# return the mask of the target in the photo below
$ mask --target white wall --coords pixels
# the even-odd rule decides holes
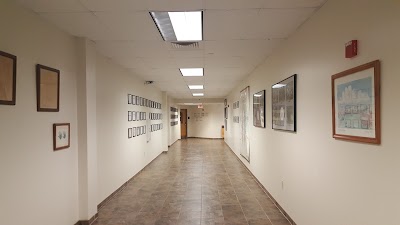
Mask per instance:
[[[239,91],[249,84],[252,94],[266,88],[266,129],[251,127],[251,156],[249,168],[282,206],[298,225],[372,225],[376,224],[399,225],[398,219],[394,216],[400,211],[400,178],[398,174],[400,170],[400,154],[397,137],[400,120],[398,119],[400,90],[397,86],[400,82],[400,65],[398,61],[400,57],[400,2],[391,0],[379,1],[329,0],[319,12],[300,28],[297,33],[272,55],[229,95],[229,104],[239,99]],[[336,140],[332,138],[331,99],[331,75],[377,59],[382,61],[381,93],[382,145],[373,145]],[[271,130],[271,108],[270,103],[271,85],[295,73],[298,74],[297,97],[297,134]],[[344,59],[344,44],[351,39],[359,40],[359,56],[353,59]],[[226,141],[237,154],[239,150],[235,142],[237,128],[234,130],[227,128]]]
[[[161,103],[162,101],[162,93],[152,85],[144,85],[144,81],[138,78],[134,75],[128,72],[104,57],[98,56],[96,61],[97,81],[97,117],[98,163],[98,181],[99,203],[102,201],[133,176],[163,151],[167,151],[167,146],[162,146],[162,134],[167,135],[166,125],[164,125],[164,129],[151,133],[151,141],[147,143],[146,138],[146,134],[128,140],[128,128],[131,127],[146,125],[146,121],[128,122],[128,111],[138,111],[147,112],[146,117],[149,112],[161,113],[161,109],[152,109],[142,106],[138,106],[128,105],[127,98],[127,93],[137,95]],[[162,123],[162,120],[154,120],[151,124]]]
[[[224,123],[224,107],[223,103],[218,103],[214,104],[207,104],[203,105],[203,109],[199,109],[198,106],[187,106],[181,107],[188,109],[188,117],[191,117],[188,120],[188,137],[211,138],[222,138],[221,133],[221,128]],[[202,116],[195,118],[195,114]]]
[[[181,139],[181,133],[180,114],[180,107],[175,103],[175,99],[171,98],[168,98],[168,115],[166,115],[168,120],[167,124],[164,126],[168,127],[169,131],[169,141],[168,146],[170,146],[174,144],[177,140]],[[178,118],[176,119],[171,119],[172,111],[171,113],[170,107],[173,107],[178,109]],[[171,126],[171,122],[173,122],[174,121],[178,121],[178,124],[174,126]]]
[[[78,196],[77,99],[76,91],[77,61],[76,40],[45,22],[33,13],[21,8],[11,1],[3,0],[0,4],[0,50],[17,55],[17,83],[16,106],[0,105],[0,178],[1,182],[0,195],[0,212],[1,224],[20,225],[32,224],[55,225],[68,225],[75,224],[78,220]],[[37,63],[56,68],[60,70],[60,112],[36,112],[36,82],[35,67]],[[53,152],[52,129],[53,123],[71,123],[71,139],[70,148]]]

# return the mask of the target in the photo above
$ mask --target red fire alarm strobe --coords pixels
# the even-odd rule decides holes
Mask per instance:
[[[358,47],[357,46],[358,42],[357,40],[353,40],[351,41],[347,43],[346,42],[345,49],[345,57],[348,58],[352,58],[356,56],[357,56]]]

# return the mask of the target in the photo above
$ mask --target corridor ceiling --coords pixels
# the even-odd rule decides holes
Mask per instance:
[[[147,81],[154,81],[154,85],[171,96],[178,99],[199,98],[193,96],[187,85],[204,85],[204,98],[222,98],[228,95],[231,90],[269,56],[274,49],[285,41],[302,24],[324,4],[327,0],[16,0],[68,33],[75,36],[87,38],[94,41],[99,52]],[[164,42],[148,11],[191,11],[203,10],[203,39],[197,47],[178,48],[168,42]],[[204,67],[204,77],[183,77],[178,68],[195,68]]]

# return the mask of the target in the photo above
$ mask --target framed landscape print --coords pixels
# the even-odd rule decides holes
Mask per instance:
[[[333,137],[337,139],[370,143],[380,144],[381,140],[380,111],[380,61],[377,60],[348,70],[347,70],[332,76],[331,80],[332,88],[332,115]]]
[[[52,112],[59,112],[59,106],[60,84],[60,71],[49,67],[38,64],[36,66],[37,90],[37,111]]]
[[[16,56],[0,51],[0,104],[7,105],[15,105],[16,103],[16,60],[17,60]]]
[[[57,124],[53,124],[53,148],[54,150],[58,150],[65,149],[70,147],[70,123],[55,123]]]
[[[289,131],[296,132],[296,82],[297,76],[295,73],[294,75],[280,82],[273,85],[272,88],[272,127],[273,129]]]
[[[253,95],[253,125],[257,127],[265,128],[265,90],[258,92],[257,93]]]

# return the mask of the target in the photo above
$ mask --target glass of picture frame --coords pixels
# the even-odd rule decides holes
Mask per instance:
[[[261,90],[263,91],[258,92],[253,95],[253,124],[256,128],[257,127],[265,128],[265,90]]]
[[[271,93],[272,103],[272,127],[273,129],[289,131],[296,132],[296,80],[297,75],[295,74],[277,83],[272,86],[271,90],[272,94]]]
[[[128,139],[132,138],[132,128],[128,128]]]
[[[127,95],[128,99],[128,104],[132,104],[132,95],[130,94]]]

